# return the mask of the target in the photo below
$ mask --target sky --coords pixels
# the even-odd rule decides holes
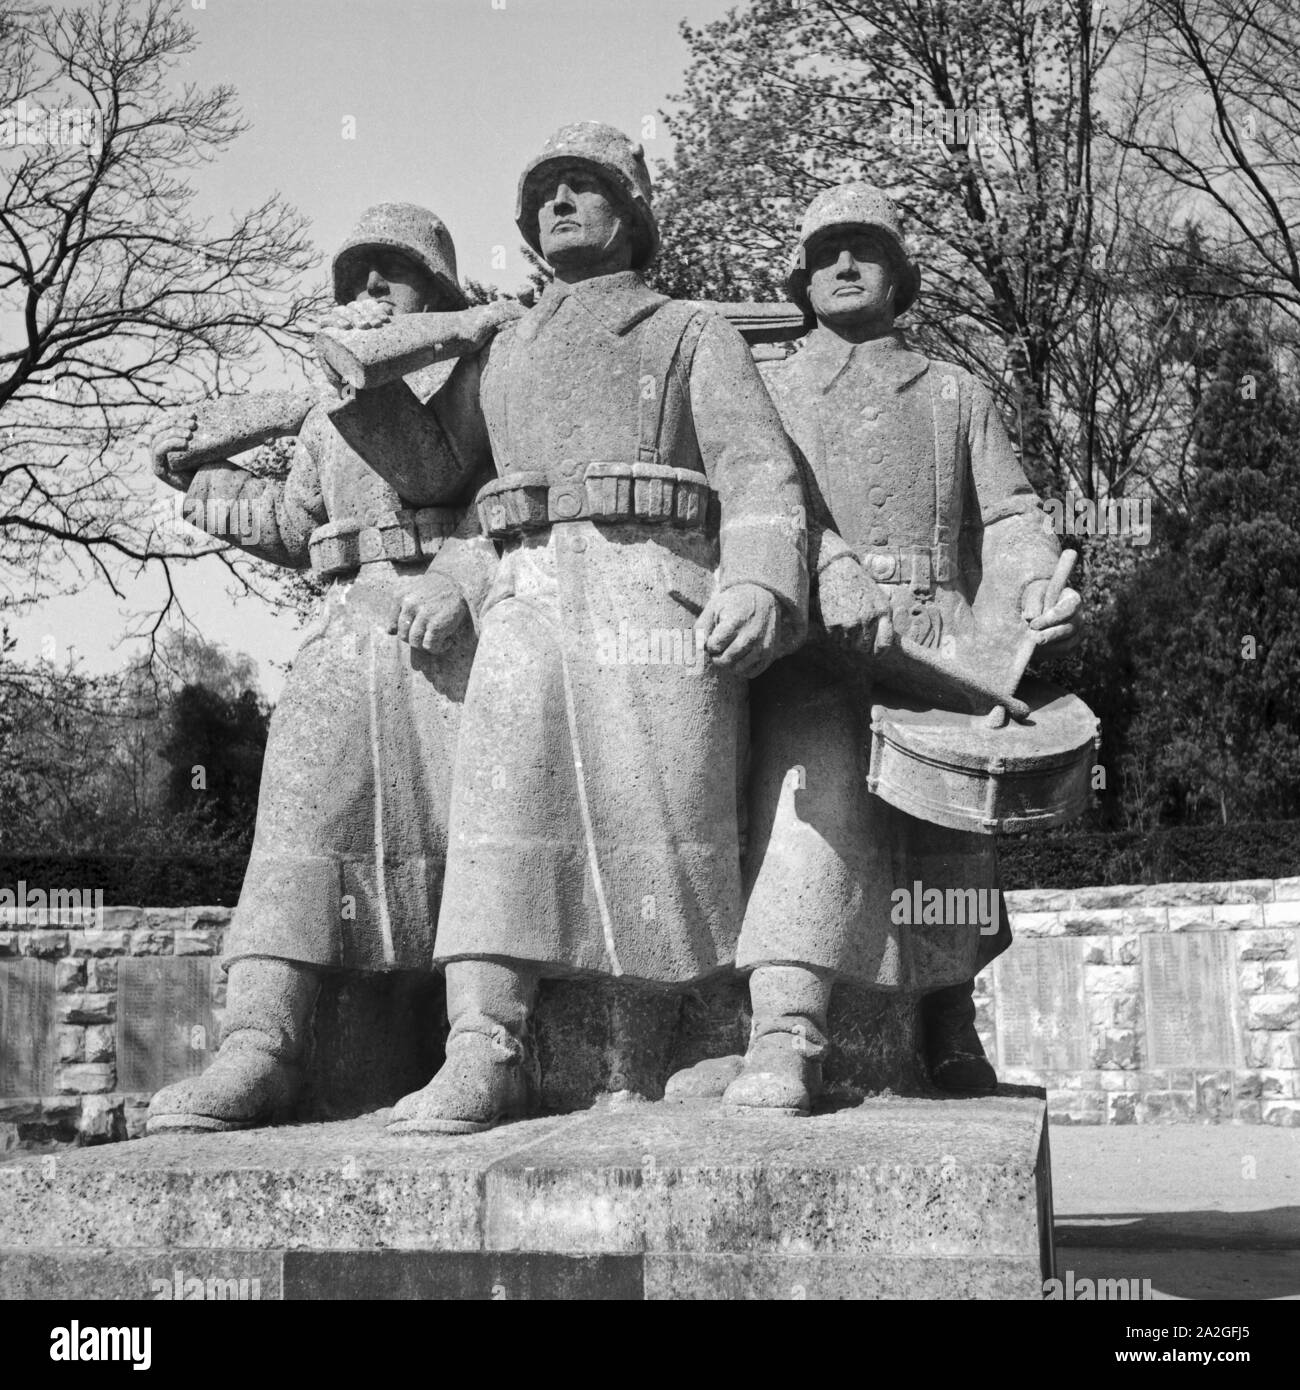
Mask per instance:
[[[724,16],[737,0],[273,0],[190,0],[185,16],[195,30],[198,47],[177,73],[177,82],[232,84],[252,129],[196,176],[197,209],[220,221],[278,191],[309,218],[323,265],[363,208],[390,199],[426,205],[443,217],[457,244],[460,274],[514,291],[527,279],[513,212],[517,174],[553,130],[576,119],[608,121],[643,142],[651,167],[672,150],[659,114],[681,87],[689,52],[677,29],[684,18],[696,26]],[[129,657],[120,642],[133,614],[161,606],[163,580],[132,582],[124,604],[97,582],[73,596],[44,602],[12,625],[19,660],[34,660],[52,633],[61,653],[75,647],[87,671],[114,670]],[[176,588],[187,611],[204,635],[256,659],[263,693],[277,699],[284,677],[270,663],[291,660],[302,634],[294,621],[246,598],[236,600],[221,562],[208,559],[176,566]],[[276,362],[267,360],[267,384],[279,384]]]

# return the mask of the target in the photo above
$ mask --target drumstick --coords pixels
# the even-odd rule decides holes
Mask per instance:
[[[1047,612],[1060,598],[1065,588],[1078,555],[1075,549],[1067,549],[1062,552],[1048,584],[1044,598],[1042,611]],[[1023,637],[1006,677],[1006,688],[1013,692],[1018,688],[1027,666],[1039,644],[1034,630],[1030,629]]]
[[[1044,596],[1042,612],[1046,612],[1058,601],[1065,588],[1078,555],[1076,550],[1068,549],[1061,552]],[[1018,688],[1028,664],[1039,644],[1033,629],[1025,633],[1014,656],[1006,678],[1006,688],[1013,692]],[[998,728],[1005,724],[1008,713],[1017,718],[1025,717],[1008,706],[995,708],[986,716],[985,721],[990,727]]]
[[[909,638],[896,634],[893,646],[905,657],[941,677],[948,684],[968,694],[995,702],[998,708],[1006,708],[1018,718],[1026,718],[1029,712],[1027,705],[1014,697],[1014,690],[1000,689],[984,681],[979,675],[944,658]]]

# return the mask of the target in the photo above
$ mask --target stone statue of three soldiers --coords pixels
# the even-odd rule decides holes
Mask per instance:
[[[397,1132],[468,1133],[528,1114],[536,1091],[529,1023],[542,977],[606,975],[651,987],[685,988],[737,966],[749,971],[754,1020],[749,1052],[717,1087],[724,1104],[784,1114],[807,1114],[819,1093],[829,994],[837,979],[920,995],[932,1079],[947,1090],[988,1091],[996,1081],[973,1030],[972,979],[1010,934],[891,925],[887,902],[899,882],[996,884],[992,840],[918,822],[866,794],[861,689],[843,671],[902,633],[943,651],[1014,644],[1029,626],[1045,645],[1073,639],[1078,594],[1044,602],[1057,551],[988,396],[965,372],[913,353],[893,326],[919,285],[889,201],[861,184],[828,190],[807,212],[790,293],[816,323],[803,350],[760,375],[742,338],[720,315],[655,294],[642,278],[659,246],[643,152],[610,127],[587,123],[559,130],[520,177],[517,225],[556,274],[523,317],[463,310],[449,237],[430,213],[378,208],[336,259],[336,299],[386,297],[394,313],[462,310],[465,355],[308,419],[289,478],[272,484],[223,465],[198,470],[189,489],[256,490],[283,543],[260,553],[288,565],[328,552],[334,583],[273,721],[252,860],[235,920],[225,1041],[209,1070],[154,1097],[149,1128],[229,1128],[276,1121],[292,1111],[308,1019],[321,969],[435,963],[446,972],[449,1030],[444,1067],[392,1113]],[[421,554],[338,554],[338,538],[416,514]],[[331,642],[347,628],[364,654],[347,667]],[[739,826],[748,810],[750,850],[742,866]],[[340,901],[366,904],[345,922]]]

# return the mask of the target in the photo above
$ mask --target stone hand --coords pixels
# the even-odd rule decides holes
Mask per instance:
[[[394,316],[394,307],[391,302],[384,300],[359,299],[348,303],[334,306],[321,322],[320,328],[341,331],[351,331],[378,328],[390,322]]]
[[[148,443],[154,474],[170,486],[182,490],[187,486],[187,478],[172,471],[169,455],[187,448],[199,428],[197,413],[192,410],[183,410],[173,414]]]
[[[830,633],[842,633],[875,655],[890,647],[894,634],[889,597],[884,589],[854,560],[845,558],[827,566],[818,577],[818,601],[823,624]]]
[[[436,573],[426,573],[393,605],[389,616],[388,631],[415,649],[436,653],[446,647],[469,616],[468,608],[459,586],[447,576]]]
[[[1043,608],[1049,582],[1046,578],[1031,581],[1025,588],[1022,599],[1022,617],[1027,620],[1041,652],[1051,655],[1062,654],[1074,648],[1081,639],[1081,626],[1078,612],[1081,602],[1081,595],[1069,587],[1062,591],[1058,600],[1048,609]]]
[[[501,299],[463,311],[468,321],[466,336],[475,342],[478,348],[484,347],[504,324],[522,317],[526,311],[523,305],[512,299]]]
[[[741,583],[716,593],[708,602],[696,624],[696,641],[716,664],[743,678],[752,679],[770,664],[776,652],[779,612],[778,601],[772,593],[757,584]]]
[[[380,328],[391,322],[394,316],[394,307],[389,301],[360,299],[349,303],[335,306],[325,317],[320,326],[324,330],[342,332]],[[316,364],[329,386],[335,393],[342,395],[346,384],[343,380],[318,351],[316,355]]]

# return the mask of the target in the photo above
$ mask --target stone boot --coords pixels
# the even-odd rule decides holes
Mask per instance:
[[[756,1113],[793,1116],[808,1115],[822,1088],[822,1063],[827,1050],[827,1015],[832,983],[829,977],[804,966],[759,966],[751,975],[750,986],[753,1020],[750,1045],[739,1076],[726,1087],[722,1103]]]
[[[447,1003],[450,1026],[445,1062],[427,1086],[397,1102],[388,1129],[399,1134],[472,1134],[529,1114],[534,1090],[528,1041],[528,1026],[538,984],[533,974],[491,961],[468,960],[451,962],[446,968]]]
[[[744,1058],[738,1055],[729,1055],[724,1057],[707,1059],[676,1072],[668,1079],[663,1097],[666,1102],[682,1102],[721,1098],[730,1084],[737,1079],[744,1065]]]
[[[922,1027],[926,1060],[932,1082],[941,1089],[952,1092],[986,1094],[993,1092],[997,1086],[996,1072],[985,1055],[975,1027],[975,1011],[972,979],[924,996],[921,1002]]]
[[[307,1027],[319,990],[319,972],[313,967],[269,957],[242,957],[230,966],[223,1042],[214,1060],[200,1076],[172,1084],[155,1094],[150,1104],[147,1132],[232,1130],[290,1121],[301,1086],[301,1061]]]

